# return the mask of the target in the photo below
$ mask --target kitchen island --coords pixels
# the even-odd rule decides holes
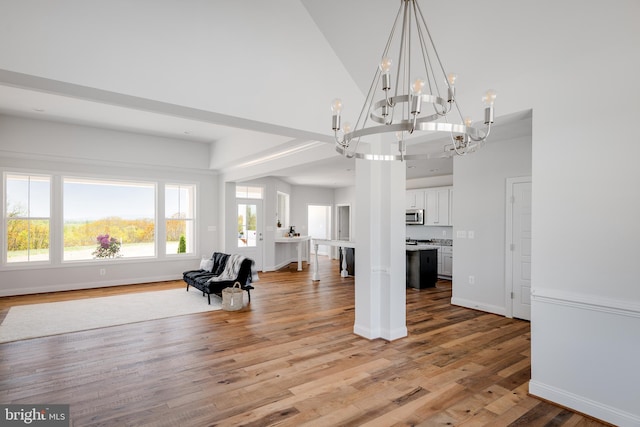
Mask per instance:
[[[416,250],[433,249],[438,249],[437,270],[438,278],[449,280],[451,280],[453,271],[453,243],[452,239],[440,239],[418,240],[409,239],[406,240],[406,249],[414,251]]]
[[[318,261],[317,256],[318,250],[318,246],[323,245],[331,246],[335,246],[339,247],[343,255],[342,260],[342,264],[341,277],[348,277],[347,266],[346,248],[355,248],[355,242],[343,240],[314,239],[313,239],[311,244],[314,246],[315,256],[314,268],[312,278],[313,281],[319,281],[320,279],[318,271]]]
[[[416,245],[415,246],[407,245],[406,250],[406,281],[407,287],[418,289],[436,287],[438,262],[438,251],[437,247],[428,248]]]
[[[306,249],[304,253],[308,253],[308,243],[311,239],[311,236],[296,236],[292,237],[281,237],[275,238],[276,248],[276,252],[279,244],[297,244],[297,271],[302,271],[303,249]]]

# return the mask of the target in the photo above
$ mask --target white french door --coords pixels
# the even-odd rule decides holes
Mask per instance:
[[[506,274],[508,298],[511,302],[511,312],[513,317],[530,320],[531,316],[531,240],[532,184],[530,178],[516,178],[508,180],[507,191],[507,204],[509,208],[507,214],[507,246]]]
[[[256,199],[236,199],[237,225],[238,236],[236,242],[237,247],[236,252],[254,260],[258,270],[262,270],[263,239],[262,220],[262,200]]]

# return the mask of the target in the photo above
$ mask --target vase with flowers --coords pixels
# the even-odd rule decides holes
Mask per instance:
[[[100,235],[96,238],[98,245],[96,249],[92,254],[95,258],[115,258],[122,256],[119,253],[121,246],[121,242],[114,238],[109,236],[109,233],[104,235]]]

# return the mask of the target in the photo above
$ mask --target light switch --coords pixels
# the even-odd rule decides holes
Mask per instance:
[[[463,230],[458,230],[456,233],[456,237],[462,239],[468,238],[467,237],[467,232]]]
[[[474,231],[468,231],[468,238],[470,239],[474,239],[475,235]]]

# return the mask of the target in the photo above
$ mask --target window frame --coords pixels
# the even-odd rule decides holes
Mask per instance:
[[[185,181],[165,177],[158,174],[148,177],[135,174],[125,174],[94,173],[65,169],[14,167],[5,165],[0,167],[0,177],[2,177],[0,198],[3,204],[0,232],[0,238],[5,243],[0,243],[0,271],[9,271],[69,268],[92,265],[117,264],[157,263],[167,259],[171,261],[197,259],[201,256],[200,239],[200,203],[199,194],[203,182],[195,180]],[[81,259],[64,260],[64,187],[63,182],[64,178],[94,181],[106,181],[110,182],[151,184],[155,187],[154,200],[155,235],[154,256],[132,257],[122,257],[113,259]],[[6,214],[7,210],[6,177],[11,175],[28,176],[41,176],[49,179],[49,253],[47,261],[7,262],[7,252],[8,244]],[[193,186],[193,221],[194,237],[192,253],[166,254],[166,232],[164,220],[165,214],[165,185]]]
[[[163,187],[164,192],[163,197],[163,208],[164,224],[163,243],[159,242],[158,244],[164,244],[164,252],[166,257],[187,257],[197,255],[198,241],[198,224],[197,220],[198,216],[198,186],[196,183],[180,182],[173,181],[169,182],[164,182]],[[166,210],[166,202],[167,188],[169,187],[178,187],[178,195],[181,187],[190,188],[192,193],[191,208],[192,214],[191,218],[180,218],[180,220],[191,221],[193,235],[191,239],[191,245],[192,251],[183,253],[169,253],[166,251],[167,235],[167,231],[166,227],[167,221],[176,218],[168,218]],[[190,244],[187,244],[187,248],[189,248]]]
[[[3,179],[2,183],[3,197],[3,211],[2,230],[0,230],[0,237],[3,241],[2,248],[2,255],[1,259],[3,267],[14,267],[33,266],[48,266],[52,264],[52,248],[54,244],[53,233],[54,224],[53,215],[53,205],[54,193],[53,189],[54,175],[47,173],[31,171],[16,171],[2,170]],[[8,208],[8,197],[7,182],[10,176],[17,176],[26,177],[29,182],[29,188],[32,177],[46,178],[48,182],[48,194],[49,200],[48,209],[49,217],[32,217],[30,214],[30,188],[28,199],[27,216],[16,217],[16,219],[26,220],[29,222],[39,220],[44,220],[48,221],[48,232],[49,246],[47,250],[47,260],[32,260],[9,262],[8,233],[8,224],[9,220],[7,208]],[[30,248],[26,249],[29,255]]]
[[[123,177],[83,174],[74,174],[60,173],[60,219],[59,224],[60,242],[59,246],[60,254],[60,264],[65,266],[73,263],[83,264],[93,262],[108,262],[112,263],[117,260],[119,262],[154,260],[159,259],[158,242],[158,234],[159,230],[158,223],[159,187],[162,182],[154,180],[141,179],[137,177]],[[131,256],[112,258],[65,259],[65,238],[64,234],[65,220],[64,203],[66,198],[64,187],[67,180],[86,181],[90,183],[100,184],[101,181],[107,185],[114,185],[149,186],[153,188],[154,233],[153,250],[153,255]]]

